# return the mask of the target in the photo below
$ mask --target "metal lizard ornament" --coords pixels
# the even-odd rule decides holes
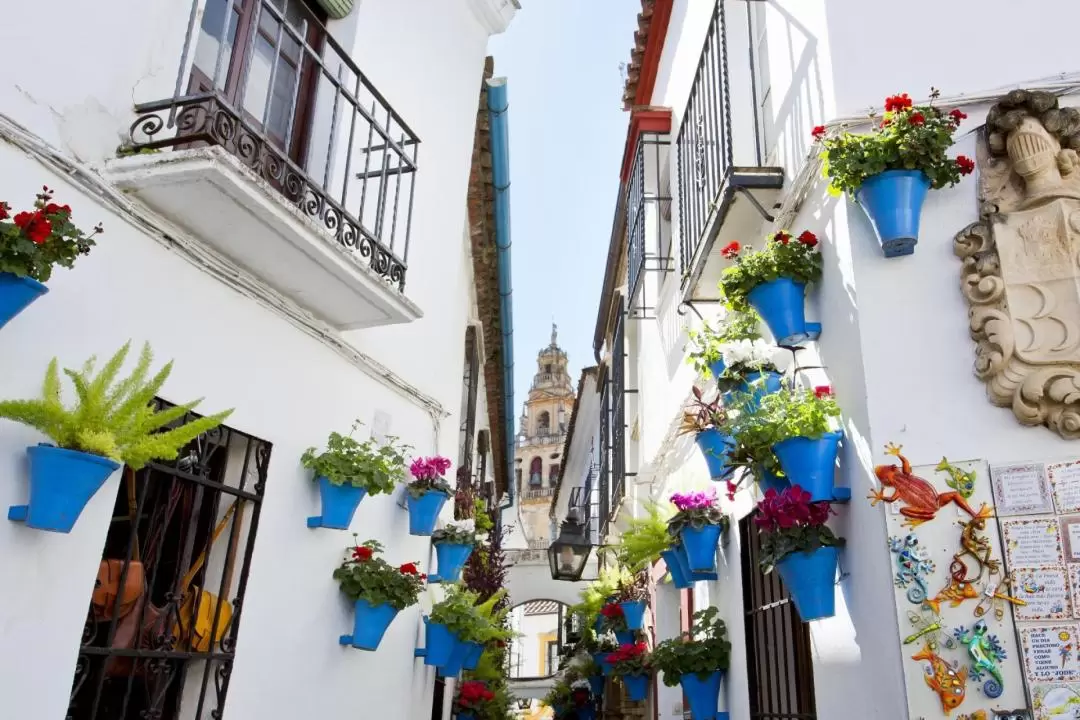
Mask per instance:
[[[973,495],[975,486],[976,476],[976,472],[972,471],[966,472],[951,464],[945,456],[935,468],[936,471],[943,472],[947,474],[946,484],[961,494],[964,499],[968,499]]]
[[[943,713],[947,716],[962,703],[966,695],[967,667],[958,668],[941,657],[928,646],[920,652],[912,656],[912,660],[925,660],[929,663],[925,670],[924,681],[938,696],[943,708]]]
[[[960,539],[961,549],[954,555],[950,568],[950,574],[955,582],[975,583],[983,579],[984,572],[990,576],[1000,573],[1001,562],[992,558],[992,547],[990,541],[979,533],[985,531],[986,522],[992,515],[990,509],[983,505],[975,516],[966,522],[959,523],[963,528]],[[969,558],[977,565],[978,571],[977,575],[970,576],[968,566],[964,561],[965,557]]]
[[[956,505],[973,517],[977,514],[968,504],[965,498],[955,490],[940,494],[929,481],[912,474],[912,467],[908,459],[901,454],[902,447],[891,443],[886,446],[885,453],[895,456],[901,460],[901,466],[891,465],[880,465],[875,467],[875,473],[882,486],[882,490],[872,490],[869,496],[874,506],[879,502],[892,503],[900,500],[904,505],[899,512],[906,517],[904,524],[913,527],[933,519],[939,509],[951,503]],[[892,495],[885,495],[887,489],[892,489]]]
[[[897,572],[894,581],[897,587],[906,588],[906,596],[910,603],[921,604],[927,599],[928,593],[926,578],[934,572],[935,568],[934,564],[930,559],[926,549],[920,546],[917,536],[913,533],[909,533],[905,538],[889,537],[889,546],[891,551],[896,557]]]
[[[998,698],[1003,692],[1003,677],[997,664],[1006,658],[1006,653],[996,636],[988,634],[988,628],[984,620],[979,620],[970,631],[962,626],[954,629],[954,635],[959,642],[967,647],[972,663],[970,675],[975,680],[980,680],[984,674],[989,675],[988,679],[983,683],[982,690],[988,698]]]

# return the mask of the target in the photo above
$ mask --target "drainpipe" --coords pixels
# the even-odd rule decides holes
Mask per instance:
[[[511,268],[509,143],[507,114],[508,108],[506,78],[493,78],[487,81],[487,107],[489,114],[493,180],[495,193],[495,220],[498,280],[500,299],[500,322],[502,333],[506,448],[505,454],[508,483],[506,503],[502,509],[513,507],[515,503],[514,462],[515,434],[513,326]]]

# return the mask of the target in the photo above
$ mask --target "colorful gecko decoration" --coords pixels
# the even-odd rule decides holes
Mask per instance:
[[[925,660],[929,662],[924,677],[926,683],[938,696],[942,705],[943,711],[946,716],[960,705],[966,697],[967,668],[957,668],[942,658],[927,646],[919,653],[912,656],[912,660]]]
[[[984,674],[990,675],[981,688],[988,698],[998,698],[1003,692],[1003,677],[997,664],[1006,658],[1006,653],[996,637],[988,634],[988,626],[980,619],[969,632],[964,626],[954,629],[954,635],[959,642],[967,647],[972,660],[971,677],[977,680]]]
[[[974,583],[982,580],[984,572],[991,576],[1000,573],[1001,561],[992,558],[992,547],[988,539],[979,533],[985,531],[986,521],[993,513],[984,505],[975,516],[965,523],[961,522],[963,528],[960,540],[961,548],[953,557],[953,561],[950,566],[950,574],[956,583],[965,582]],[[967,564],[962,560],[967,556],[978,566],[978,574],[970,577]]]
[[[943,457],[941,461],[935,468],[936,471],[943,472],[947,474],[946,484],[958,492],[965,500],[970,498],[974,492],[976,477],[976,471],[965,472],[959,468],[949,463],[946,457]]]
[[[912,465],[900,452],[902,447],[890,443],[884,451],[901,459],[901,468],[894,465],[881,465],[875,467],[875,473],[882,486],[882,490],[872,490],[869,496],[874,506],[879,502],[890,503],[900,501],[905,505],[899,511],[906,519],[905,524],[914,527],[922,523],[933,519],[939,509],[951,503],[955,504],[973,517],[977,515],[960,493],[955,490],[939,494],[930,482],[912,474]],[[892,495],[885,495],[886,489],[892,489]]]
[[[928,593],[926,577],[934,572],[935,568],[934,564],[929,558],[927,551],[919,545],[919,540],[913,532],[903,538],[895,537],[889,537],[889,547],[896,557],[897,572],[894,581],[897,586],[907,589],[906,596],[910,603],[920,604],[927,599]]]

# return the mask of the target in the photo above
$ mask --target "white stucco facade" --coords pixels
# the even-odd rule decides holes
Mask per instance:
[[[322,446],[331,430],[346,431],[355,419],[410,444],[418,454],[458,455],[465,328],[477,319],[466,212],[466,194],[487,38],[505,28],[517,4],[492,0],[362,0],[345,20],[331,21],[327,29],[422,140],[414,202],[405,302],[411,322],[339,333],[327,322],[214,249],[216,239],[196,236],[115,189],[106,170],[135,117],[132,104],[173,97],[189,19],[202,11],[203,1],[161,0],[147,4],[117,0],[104,3],[63,2],[52,7],[48,42],[24,30],[39,23],[41,7],[11,6],[0,32],[0,108],[5,142],[0,142],[0,197],[21,210],[44,184],[55,189],[57,202],[70,204],[76,224],[88,228],[100,221],[106,228],[95,249],[70,272],[59,268],[48,285],[50,292],[4,328],[0,398],[36,397],[48,361],[57,356],[62,366],[77,367],[92,354],[107,357],[127,340],[151,343],[159,366],[171,358],[176,366],[162,393],[166,400],[204,399],[200,412],[236,408],[227,425],[273,444],[225,703],[207,702],[200,720],[215,707],[234,720],[297,717],[431,717],[434,671],[412,656],[422,637],[421,615],[440,591],[434,587],[396,618],[376,653],[338,646],[338,636],[350,631],[352,612],[331,576],[351,538],[348,532],[306,528],[305,517],[319,513],[317,491],[298,461],[305,447]],[[38,720],[65,718],[88,602],[121,476],[117,472],[89,504],[70,535],[37,532],[14,522],[0,522],[0,685],[5,717]],[[351,530],[384,543],[391,563],[419,562],[423,572],[431,570],[430,539],[408,535],[408,516],[397,495],[364,499]],[[25,448],[43,439],[26,428],[5,422],[0,442],[0,464],[9,480],[0,489],[0,507],[26,502]],[[478,430],[489,426],[482,376],[477,397]],[[222,219],[221,234],[252,232],[231,216]],[[186,696],[176,719],[196,720],[194,699]],[[297,221],[282,202],[279,223]],[[96,720],[124,720],[128,716],[100,714]]]

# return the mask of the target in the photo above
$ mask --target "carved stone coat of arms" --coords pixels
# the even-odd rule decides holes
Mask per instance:
[[[978,148],[980,219],[956,235],[953,252],[962,260],[961,288],[969,304],[970,334],[976,343],[975,374],[986,383],[989,400],[997,405],[1011,407],[1018,420],[1025,425],[1044,425],[1069,439],[1080,437],[1080,161],[1080,110],[1059,107],[1057,97],[1047,92],[1013,91],[990,109]]]

